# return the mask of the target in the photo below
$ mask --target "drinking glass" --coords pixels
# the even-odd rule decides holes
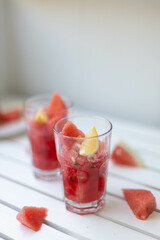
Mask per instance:
[[[45,180],[50,181],[54,179],[59,172],[59,165],[56,154],[55,141],[53,131],[53,126],[56,121],[61,118],[66,117],[70,114],[73,105],[71,101],[65,97],[61,97],[68,108],[57,111],[48,111],[46,107],[48,106],[51,96],[45,95],[39,95],[26,100],[24,108],[25,108],[25,117],[27,125],[27,132],[30,142],[31,146],[32,158],[32,162],[33,164],[35,177]],[[44,109],[48,117],[48,122],[41,122],[35,121],[35,113],[40,109]]]
[[[98,117],[88,116],[90,117],[82,116],[76,117],[64,118],[57,121],[54,126],[55,141],[56,143],[57,156],[61,166],[61,172],[63,177],[63,181],[65,200],[66,207],[68,210],[78,214],[84,214],[93,213],[101,209],[105,201],[106,187],[108,167],[108,163],[110,154],[110,144],[111,138],[112,126],[111,122],[105,119]],[[71,121],[82,131],[86,134],[93,124],[95,126],[99,135],[95,137],[74,137],[68,136],[61,134],[63,127],[67,121]],[[99,146],[97,150],[94,154],[87,155],[85,156],[80,154],[80,150],[82,142],[87,139],[92,141],[93,139],[98,140]]]

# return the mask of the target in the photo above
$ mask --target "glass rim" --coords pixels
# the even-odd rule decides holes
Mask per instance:
[[[108,120],[108,119],[101,117],[93,115],[75,115],[77,116],[68,117],[64,117],[60,119],[57,121],[56,122],[53,126],[53,130],[55,134],[56,132],[56,134],[65,138],[72,139],[80,139],[78,140],[91,139],[98,138],[106,135],[112,132],[113,126],[111,122],[111,121]],[[77,137],[67,136],[62,134],[55,129],[56,125],[61,121],[67,119],[69,119],[70,122],[70,119],[77,118],[90,118],[88,117],[92,118],[90,117],[97,119],[105,121],[107,124],[108,122],[110,126],[109,130],[104,132],[105,133],[99,134],[97,135],[99,136],[89,137]]]
[[[45,99],[46,100],[50,100],[50,99],[52,95],[53,94],[36,94],[38,95],[34,95],[30,97],[25,100],[23,106],[24,104],[24,109],[28,111],[36,111],[37,109],[37,107],[33,106],[29,106],[29,104],[36,102],[36,101]],[[62,99],[66,105],[67,107],[68,108],[64,108],[60,110],[46,110],[46,112],[57,113],[59,113],[67,110],[72,108],[73,106],[73,101],[71,100],[67,97],[63,95],[59,95],[63,98]],[[68,102],[68,106],[66,103]]]

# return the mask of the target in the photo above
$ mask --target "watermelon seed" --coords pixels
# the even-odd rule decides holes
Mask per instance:
[[[93,165],[89,168],[95,168],[97,167]]]
[[[79,163],[77,162],[75,162],[74,165],[79,165]]]
[[[70,181],[73,182],[74,182],[74,181],[73,177],[70,177]]]
[[[75,158],[72,156],[71,158],[73,162],[74,164],[75,162]]]

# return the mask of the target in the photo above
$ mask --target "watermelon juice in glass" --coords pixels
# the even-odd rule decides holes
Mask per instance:
[[[110,152],[110,143],[112,127],[112,124],[108,121],[102,118],[96,117],[73,117],[69,118],[65,118],[58,120],[54,126],[55,141],[56,141],[57,156],[61,166],[61,171],[63,178],[63,182],[65,198],[65,203],[68,210],[78,214],[84,214],[93,213],[99,210],[103,206],[104,202],[105,193],[106,187],[106,183],[108,168],[108,164]]]
[[[59,165],[56,154],[55,143],[53,131],[53,126],[58,119],[68,116],[71,110],[72,106],[72,102],[66,98],[62,98],[59,94],[55,92],[52,96],[53,97],[44,95],[38,96],[28,99],[25,103],[25,115],[27,126],[27,133],[30,141],[32,153],[32,160],[34,168],[34,173],[37,178],[43,179],[48,181],[53,180],[55,176],[59,173]]]

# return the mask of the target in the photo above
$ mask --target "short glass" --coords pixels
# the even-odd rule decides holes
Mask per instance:
[[[45,180],[50,181],[54,179],[59,173],[59,165],[56,154],[55,142],[53,130],[53,126],[56,121],[61,118],[66,117],[70,114],[73,105],[72,102],[65,97],[62,98],[66,105],[68,109],[63,109],[59,111],[47,111],[45,110],[48,116],[48,120],[47,123],[43,123],[35,121],[34,118],[36,113],[39,109],[44,108],[48,106],[51,96],[45,95],[39,95],[26,100],[24,108],[25,108],[25,117],[27,125],[27,133],[30,141],[32,153],[32,159],[34,170],[35,177]]]
[[[66,207],[68,210],[81,215],[86,214],[93,213],[101,209],[103,205],[105,200],[106,186],[108,167],[108,163],[110,154],[110,144],[111,138],[112,126],[111,122],[102,118],[96,117],[73,117],[69,118],[65,118],[58,120],[54,126],[54,131],[56,144],[57,156],[61,166],[61,172],[63,177],[63,181],[65,200]],[[89,139],[93,139],[98,138],[99,142],[99,147],[96,153],[87,156],[83,156],[79,154],[81,144],[86,138],[82,137],[71,137],[60,134],[64,125],[67,121],[71,121],[82,131],[86,134],[91,127],[95,125],[98,133],[98,137],[87,138]]]

